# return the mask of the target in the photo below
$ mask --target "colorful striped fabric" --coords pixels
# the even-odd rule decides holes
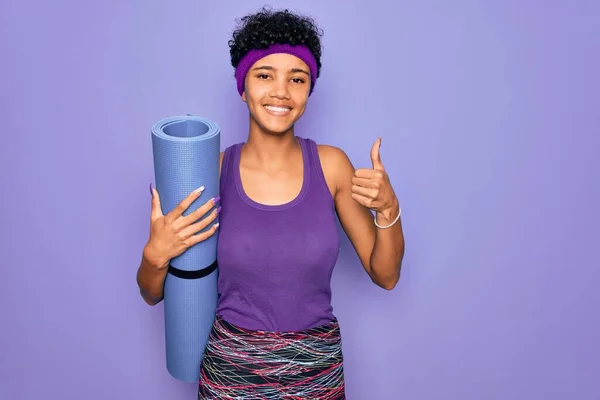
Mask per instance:
[[[285,399],[292,400],[308,399],[319,400],[345,400],[345,392],[342,348],[339,324],[336,319],[329,324],[298,332],[279,332],[253,331],[234,326],[217,316],[211,331],[203,359],[200,377],[198,395],[198,400],[223,400],[234,399],[257,400]]]

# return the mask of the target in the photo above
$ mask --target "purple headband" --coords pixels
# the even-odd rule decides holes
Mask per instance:
[[[288,44],[275,44],[265,49],[252,49],[241,59],[235,72],[235,76],[237,81],[237,88],[240,95],[243,95],[245,78],[251,66],[257,61],[266,56],[277,53],[285,53],[293,55],[301,59],[309,66],[311,77],[311,84],[310,93],[312,93],[317,77],[317,65],[315,57],[312,53],[306,46],[302,45],[293,46]]]

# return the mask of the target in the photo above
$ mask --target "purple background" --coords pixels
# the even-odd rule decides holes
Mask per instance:
[[[315,15],[325,31],[323,73],[297,134],[344,148],[357,167],[369,166],[369,148],[378,135],[383,136],[382,157],[403,205],[407,249],[402,278],[394,292],[383,291],[370,282],[346,240],[333,280],[334,306],[343,328],[349,400],[428,399],[600,399],[600,337],[598,236],[600,195],[600,55],[600,5],[592,1],[372,1],[337,6],[316,0],[279,3]],[[214,119],[223,127],[222,148],[246,138],[248,113],[236,92],[226,46],[235,18],[262,5],[257,1],[3,1],[0,12],[1,180],[0,399],[194,399],[196,386],[172,380],[165,368],[162,306],[147,307],[137,292],[135,274],[148,232],[149,204],[148,185],[153,175],[149,128],[160,117],[190,112]]]

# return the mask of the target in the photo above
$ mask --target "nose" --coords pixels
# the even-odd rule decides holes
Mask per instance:
[[[286,78],[282,78],[278,79],[274,79],[271,89],[270,96],[280,99],[289,99],[290,94]]]

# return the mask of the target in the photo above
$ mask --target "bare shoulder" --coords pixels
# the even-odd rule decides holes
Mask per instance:
[[[354,173],[354,168],[347,154],[340,148],[335,146],[324,144],[318,144],[317,147],[320,161],[323,172],[328,185],[333,196],[337,193],[343,185],[350,181]]]
[[[327,159],[327,161],[331,162],[344,163],[348,158],[345,152],[340,148],[335,146],[324,144],[318,144],[317,147],[319,155],[322,159]]]

